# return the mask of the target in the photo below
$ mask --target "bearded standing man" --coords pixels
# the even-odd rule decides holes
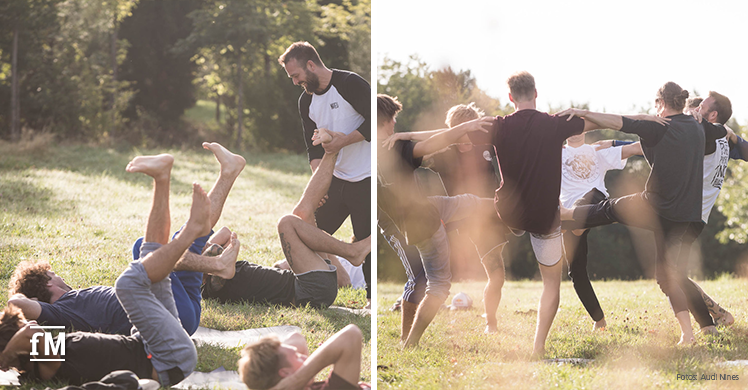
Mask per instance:
[[[358,241],[369,236],[371,228],[371,157],[370,134],[371,130],[370,111],[371,94],[369,82],[353,72],[327,68],[322,62],[315,48],[307,42],[295,42],[279,57],[279,61],[295,85],[301,85],[304,89],[298,103],[310,165],[315,172],[325,152],[338,154],[332,180],[325,203],[316,211],[316,226],[332,235],[350,214],[355,237]],[[312,137],[316,129],[324,129],[333,135],[333,141],[322,145],[312,145]],[[367,301],[371,296],[371,273],[370,254],[362,265],[367,286]]]

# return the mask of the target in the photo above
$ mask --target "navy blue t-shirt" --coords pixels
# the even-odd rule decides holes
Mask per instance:
[[[40,325],[65,326],[67,332],[77,331],[100,332],[115,334],[129,335],[132,326],[124,310],[117,299],[113,287],[105,286],[95,286],[79,290],[72,290],[64,294],[52,304],[39,302],[42,310],[37,320]]]

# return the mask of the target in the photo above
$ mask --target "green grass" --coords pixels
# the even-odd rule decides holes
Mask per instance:
[[[189,120],[200,122],[207,124],[215,124],[215,107],[216,109],[215,101],[207,100],[198,100],[195,105],[195,106],[185,111],[184,117]],[[223,123],[227,114],[225,105],[221,103],[221,123]]]
[[[651,388],[681,389],[690,388],[748,388],[748,370],[744,367],[719,367],[719,362],[748,359],[748,327],[745,322],[748,311],[748,280],[722,276],[719,280],[699,282],[704,289],[735,316],[737,322],[729,328],[720,328],[721,336],[697,335],[697,344],[692,347],[675,347],[679,337],[678,325],[664,296],[654,280],[593,282],[608,322],[607,331],[593,333],[591,320],[576,296],[570,282],[563,282],[561,289],[561,303],[546,345],[546,358],[576,358],[595,359],[592,363],[580,365],[540,362],[531,359],[538,301],[542,290],[542,283],[537,281],[507,281],[504,287],[498,315],[500,333],[483,335],[482,300],[483,282],[453,283],[452,293],[465,292],[475,300],[473,309],[466,311],[441,311],[426,331],[418,349],[402,350],[399,341],[400,314],[387,310],[402,291],[402,284],[378,282],[378,337],[377,342],[378,388],[469,389],[511,388],[516,389],[628,389]],[[737,381],[677,380],[677,374],[727,374],[740,375]]]
[[[171,210],[172,230],[176,230],[188,218],[191,184],[194,180],[208,190],[217,177],[218,165],[211,153],[196,146],[193,150],[120,150],[81,145],[50,146],[44,142],[29,142],[18,145],[0,143],[0,284],[5,287],[16,264],[23,260],[46,260],[74,289],[96,285],[111,285],[130,261],[133,240],[142,235],[151,200],[152,181],[144,175],[126,173],[124,169],[128,161],[138,155],[168,152],[175,156],[171,187]],[[236,231],[242,244],[239,259],[270,266],[283,256],[277,236],[276,221],[290,211],[300,196],[310,176],[306,156],[279,154],[244,154],[248,164],[236,183],[226,203],[222,217],[216,227],[227,226]],[[361,380],[370,381],[371,352],[370,337],[370,317],[341,314],[334,310],[297,309],[256,305],[224,305],[204,300],[201,325],[226,330],[282,325],[296,325],[302,328],[312,351],[326,339],[349,323],[354,323],[362,329],[365,341],[361,375]],[[235,370],[240,349],[223,349],[215,347],[199,347],[199,371],[209,371],[221,366]],[[335,305],[360,308],[366,304],[364,290],[341,289]],[[335,236],[347,240],[353,234],[348,220]],[[0,294],[0,306],[7,304],[7,294]]]

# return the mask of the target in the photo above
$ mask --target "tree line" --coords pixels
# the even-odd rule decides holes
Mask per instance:
[[[397,118],[396,131],[416,131],[443,128],[446,111],[454,105],[474,102],[489,115],[505,115],[514,111],[513,107],[483,92],[469,70],[455,70],[450,68],[434,69],[415,55],[405,62],[384,58],[378,68],[377,92],[398,97],[404,108]],[[692,252],[690,268],[696,277],[715,277],[725,273],[748,274],[748,263],[744,255],[748,229],[748,199],[745,195],[748,176],[748,163],[735,161],[729,163],[723,189],[707,224]],[[629,280],[654,277],[654,240],[650,232],[621,225],[611,225],[594,229],[589,236],[589,272],[592,279],[620,279]],[[643,190],[650,169],[643,157],[631,157],[624,170],[608,172],[605,182],[612,198]],[[517,238],[512,237],[503,252],[508,279],[536,278],[538,270],[528,235]],[[451,231],[450,236],[452,269],[455,279],[486,278],[474,248],[468,238]],[[378,234],[378,279],[405,281],[403,269],[397,256],[389,247],[385,239]],[[602,139],[634,139],[638,137],[609,130],[590,133],[587,137],[587,143]],[[732,118],[727,124],[740,135],[744,129]],[[549,107],[549,112],[559,111],[562,107]],[[571,105],[586,108],[586,104]]]
[[[53,133],[58,139],[110,141],[123,141],[136,145],[176,145],[206,134],[240,149],[304,151],[304,142],[299,133],[300,123],[296,105],[301,89],[293,85],[276,59],[293,41],[304,40],[315,45],[327,66],[351,70],[370,81],[370,0],[191,0],[175,1],[153,0],[7,0],[0,3],[0,139],[19,140],[25,131]],[[184,113],[200,99],[215,102],[215,121],[197,123],[185,120]]]

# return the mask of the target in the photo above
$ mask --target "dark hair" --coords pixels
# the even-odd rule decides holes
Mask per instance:
[[[378,123],[382,123],[390,121],[394,119],[398,112],[402,111],[402,104],[398,101],[397,97],[392,97],[388,95],[384,94],[377,94],[377,119]]]
[[[307,62],[310,60],[317,65],[321,67],[322,62],[315,48],[310,43],[298,41],[288,47],[284,53],[278,58],[278,62],[284,67],[291,60],[296,60],[298,65],[305,68]]]
[[[0,351],[4,350],[11,339],[23,326],[23,321],[25,319],[21,310],[11,305],[9,305],[0,315]]]
[[[704,99],[700,97],[692,97],[688,99],[686,103],[686,108],[695,108],[699,106]]]
[[[712,111],[717,111],[718,115],[717,122],[724,124],[729,120],[732,115],[732,111],[730,99],[725,96],[714,91],[710,91],[708,96],[713,98],[715,103],[710,107]]]
[[[688,99],[689,95],[688,91],[683,89],[677,84],[673,82],[667,82],[657,91],[657,98],[667,107],[679,112],[682,112],[685,106],[686,100]]]
[[[521,71],[512,75],[506,80],[511,94],[515,102],[531,100],[534,97],[536,88],[534,78],[528,71]]]
[[[21,293],[28,298],[36,298],[40,301],[50,303],[51,293],[47,287],[47,283],[52,279],[47,273],[52,267],[46,262],[39,262],[25,261],[18,264],[9,282],[9,292],[10,296]]]

